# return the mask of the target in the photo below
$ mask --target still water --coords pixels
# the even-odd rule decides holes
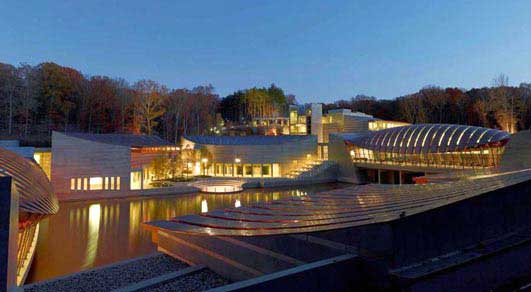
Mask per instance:
[[[265,189],[249,190],[235,194],[199,194],[166,196],[143,198],[110,199],[94,201],[73,202],[61,203],[59,213],[41,221],[37,249],[32,267],[26,283],[30,283],[44,280],[115,262],[156,252],[156,247],[151,241],[150,233],[144,230],[141,223],[154,220],[167,219],[176,216],[190,214],[197,214],[211,210],[227,207],[244,206],[254,202],[274,200],[342,187],[336,184],[327,184],[306,187],[275,189]]]

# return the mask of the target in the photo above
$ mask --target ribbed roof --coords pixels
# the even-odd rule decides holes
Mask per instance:
[[[352,144],[364,148],[376,151],[399,153],[434,153],[460,151],[476,147],[495,142],[506,141],[510,138],[510,134],[499,130],[480,127],[460,125],[442,124],[417,124],[406,126],[391,128],[369,133],[360,137],[348,140]]]
[[[11,176],[14,184],[20,196],[19,206],[20,210],[35,214],[46,215],[54,214],[58,212],[59,207],[57,199],[54,194],[50,183],[42,169],[35,163],[26,158],[22,157],[11,151],[0,147],[0,176]]]
[[[286,135],[282,136],[188,136],[184,138],[197,144],[218,145],[271,145],[289,143],[295,143],[305,141],[311,139],[316,139],[316,137],[312,135]]]
[[[114,145],[126,146],[133,147],[133,146],[140,147],[172,146],[173,144],[155,135],[146,135],[124,134],[100,134],[78,133],[66,133],[65,135],[81,139],[102,143]]]

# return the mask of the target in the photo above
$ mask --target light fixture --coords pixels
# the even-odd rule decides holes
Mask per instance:
[[[241,159],[239,158],[235,158],[234,162],[235,160],[235,163],[241,163]]]

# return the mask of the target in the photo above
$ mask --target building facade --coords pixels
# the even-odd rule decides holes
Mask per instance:
[[[236,177],[266,177],[285,177],[293,170],[317,158],[317,137],[310,135],[290,135],[288,136],[244,136],[240,137],[218,136],[200,136],[184,137],[182,145],[183,151],[198,150],[201,154],[200,160],[189,166],[194,175],[202,175]]]
[[[142,135],[108,134],[58,133],[60,132],[52,132],[52,142],[51,181],[56,193],[60,196],[83,192],[97,192],[116,193],[148,189],[152,187],[153,174],[151,163],[155,157],[177,155],[179,149],[174,145],[156,136]]]

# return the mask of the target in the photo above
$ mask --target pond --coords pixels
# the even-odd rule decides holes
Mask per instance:
[[[144,230],[141,223],[154,220],[168,219],[176,216],[190,214],[198,214],[202,212],[226,207],[243,206],[256,202],[275,200],[343,187],[341,184],[324,184],[311,186],[293,188],[271,189],[253,189],[234,194],[200,194],[164,196],[157,196],[73,202],[61,203],[59,213],[41,221],[37,249],[30,273],[27,279],[26,283],[36,282],[152,253],[156,251],[156,245],[152,243],[150,233]]]

